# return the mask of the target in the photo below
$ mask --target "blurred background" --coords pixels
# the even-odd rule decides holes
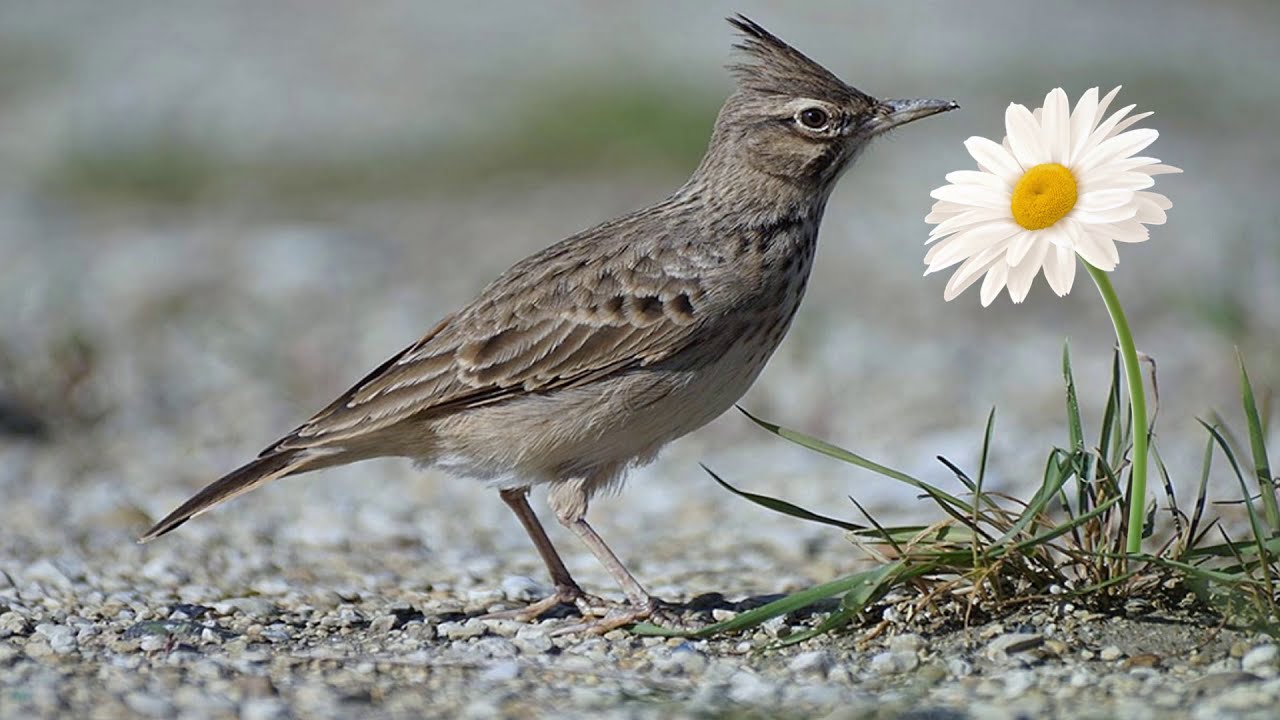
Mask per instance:
[[[1069,337],[1087,418],[1097,422],[1109,375],[1113,335],[1100,300],[1082,273],[1071,296],[1057,300],[1040,279],[1026,304],[980,308],[976,290],[944,304],[945,273],[921,279],[929,195],[948,171],[972,166],[961,144],[968,135],[1000,136],[1006,103],[1039,104],[1048,89],[1126,86],[1119,99],[1150,111],[1162,137],[1148,152],[1187,171],[1159,181],[1175,207],[1149,243],[1125,247],[1114,278],[1142,349],[1160,364],[1159,446],[1176,480],[1195,482],[1205,437],[1195,420],[1217,409],[1237,420],[1235,347],[1241,348],[1258,387],[1280,386],[1280,149],[1274,122],[1280,115],[1280,5],[1272,0],[1009,3],[758,2],[286,2],[0,2],[0,495],[6,497],[0,556],[29,558],[63,543],[109,552],[203,484],[245,460],[419,335],[514,261],[573,232],[665,196],[695,167],[731,81],[724,69],[734,37],[723,17],[741,10],[861,89],[880,96],[955,97],[964,110],[915,124],[878,143],[845,179],[829,204],[814,281],[791,334],[743,405],[758,414],[946,485],[938,454],[972,468],[988,409],[999,408],[992,484],[1028,493],[1052,443],[1066,443],[1059,354]],[[655,544],[795,547],[794,539],[840,538],[766,513],[718,489],[696,464],[703,461],[735,484],[851,518],[850,493],[887,521],[931,519],[932,508],[887,481],[788,446],[731,412],[635,475],[622,497],[597,501],[592,514],[625,557]],[[388,460],[282,481],[182,530],[193,545],[224,534],[328,545],[392,539],[481,559],[514,547],[531,573],[538,567],[520,531],[490,490]],[[1236,492],[1225,473],[1214,480],[1225,497]]]

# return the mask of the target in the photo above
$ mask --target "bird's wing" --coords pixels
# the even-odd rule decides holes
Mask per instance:
[[[578,386],[617,371],[654,364],[685,348],[708,307],[698,274],[666,268],[655,259],[622,244],[605,253],[584,244],[561,243],[516,265],[492,284],[468,307],[442,321],[427,335],[383,364],[303,425],[263,453],[341,443],[422,414],[442,414],[464,408],[499,402],[517,394],[549,391]]]

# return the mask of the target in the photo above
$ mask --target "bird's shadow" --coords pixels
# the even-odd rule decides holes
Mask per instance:
[[[663,609],[680,615],[688,621],[711,625],[716,619],[713,613],[718,610],[740,613],[758,608],[786,597],[786,593],[772,593],[749,596],[738,600],[729,600],[723,593],[713,592],[701,594],[685,601],[662,601]],[[789,617],[801,619],[817,614],[830,613],[839,608],[839,597],[816,602],[804,608],[788,613]],[[542,614],[539,620],[579,618],[583,615],[574,604],[562,603]],[[446,612],[427,617],[437,622],[457,622],[475,618],[483,618],[488,612],[478,610],[470,612]]]

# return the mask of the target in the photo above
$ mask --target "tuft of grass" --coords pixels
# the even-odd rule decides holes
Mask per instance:
[[[996,416],[994,408],[987,417],[977,466],[972,473],[939,456],[960,487],[953,492],[870,460],[844,448],[744,413],[761,428],[784,440],[911,487],[936,506],[939,519],[925,526],[883,526],[851,499],[867,520],[866,525],[824,516],[779,499],[737,489],[708,469],[714,480],[739,497],[788,516],[839,528],[875,561],[875,566],[807,589],[691,633],[645,624],[632,628],[637,634],[705,637],[752,628],[768,620],[839,598],[839,607],[813,628],[780,641],[788,645],[849,626],[878,604],[905,604],[908,618],[923,610],[961,622],[1003,616],[1019,607],[1051,600],[1106,611],[1122,607],[1130,598],[1141,597],[1186,608],[1187,598],[1226,621],[1279,635],[1280,528],[1274,516],[1276,478],[1271,476],[1263,422],[1248,375],[1241,361],[1241,393],[1252,465],[1243,468],[1238,447],[1216,423],[1204,423],[1208,435],[1196,499],[1188,513],[1179,505],[1169,473],[1153,441],[1153,458],[1164,487],[1168,525],[1157,534],[1157,505],[1144,512],[1144,538],[1159,540],[1154,551],[1141,554],[1124,553],[1128,516],[1125,475],[1132,446],[1130,415],[1120,388],[1121,370],[1118,355],[1113,361],[1110,387],[1094,445],[1089,443],[1081,413],[1068,349],[1064,346],[1062,367],[1065,389],[1066,446],[1050,449],[1035,493],[1026,501],[984,489]],[[1225,457],[1237,481],[1249,522],[1249,537],[1233,539],[1217,519],[1206,519],[1209,480],[1216,451]]]

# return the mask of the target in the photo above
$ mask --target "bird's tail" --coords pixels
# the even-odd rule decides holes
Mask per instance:
[[[216,505],[247,492],[268,481],[318,467],[314,461],[320,457],[312,450],[288,450],[268,454],[258,458],[233,471],[208,485],[156,524],[138,539],[138,543],[146,543],[173,530],[187,521]]]

